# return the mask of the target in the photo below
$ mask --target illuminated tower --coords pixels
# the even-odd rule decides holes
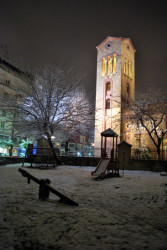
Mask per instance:
[[[95,148],[101,148],[101,137],[100,133],[108,128],[112,128],[119,136],[120,140],[125,139],[128,141],[128,138],[126,138],[126,127],[121,120],[121,112],[123,112],[122,102],[123,100],[134,99],[135,93],[135,50],[129,38],[123,38],[107,37],[104,41],[97,46],[97,66],[96,89],[96,95],[95,134]],[[95,154],[98,155],[98,153]]]

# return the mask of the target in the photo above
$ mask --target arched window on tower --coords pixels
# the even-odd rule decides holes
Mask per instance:
[[[131,64],[128,60],[128,75],[130,78],[130,64]]]
[[[126,70],[125,74],[128,75],[128,60],[126,60],[125,64],[126,62]]]
[[[107,75],[110,75],[111,71],[111,59],[109,55],[107,58]]]
[[[124,65],[124,74],[126,74],[126,60],[125,58]]]
[[[110,109],[110,99],[107,99],[106,102],[106,109]]]
[[[105,58],[102,58],[102,62],[101,73],[102,78],[105,74]]]
[[[124,64],[124,74],[126,74],[128,76],[132,79],[132,64],[131,60],[127,60],[125,57]]]
[[[114,54],[113,56],[112,65],[113,63],[112,68],[112,73],[116,73],[116,54]]]
[[[130,65],[130,77],[132,80],[132,62]]]
[[[110,91],[111,89],[111,83],[109,82],[107,82],[106,87],[106,91]]]

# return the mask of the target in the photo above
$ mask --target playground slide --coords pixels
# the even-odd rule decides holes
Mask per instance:
[[[105,174],[108,168],[108,166],[110,162],[111,159],[101,159],[96,168],[95,171],[94,171],[90,174],[95,178],[97,178]]]

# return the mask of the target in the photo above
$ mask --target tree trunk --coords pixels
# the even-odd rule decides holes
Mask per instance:
[[[68,141],[67,139],[65,146],[65,155],[68,156]]]
[[[61,160],[58,156],[55,150],[50,136],[48,132],[47,134],[48,142],[50,146],[51,150],[52,148],[53,155],[58,165],[61,165],[62,164]]]
[[[157,150],[157,160],[160,160],[160,147],[158,147]]]
[[[14,146],[10,146],[9,149],[9,156],[12,157],[13,147]]]

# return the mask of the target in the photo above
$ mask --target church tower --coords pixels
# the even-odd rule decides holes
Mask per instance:
[[[99,155],[97,149],[100,149],[101,145],[101,132],[109,128],[111,128],[119,135],[119,139],[128,141],[126,130],[126,126],[121,120],[121,113],[124,112],[123,110],[122,102],[131,99],[133,100],[135,96],[135,50],[129,38],[123,38],[107,37],[104,41],[97,46],[97,65],[96,88],[96,101],[95,124],[95,146],[96,150],[94,154]]]

